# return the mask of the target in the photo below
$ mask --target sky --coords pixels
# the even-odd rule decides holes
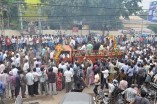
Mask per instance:
[[[144,0],[142,2],[143,9],[149,9],[150,2],[153,1],[153,0]],[[154,0],[155,1],[155,0]],[[157,0],[156,0],[157,1]]]

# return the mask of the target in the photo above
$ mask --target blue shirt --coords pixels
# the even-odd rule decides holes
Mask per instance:
[[[46,50],[43,48],[42,51],[42,57],[44,55]]]
[[[127,72],[128,76],[133,76],[134,68],[129,68],[129,70]]]
[[[126,74],[128,70],[128,66],[127,65],[123,65],[122,68],[123,69],[125,74]]]
[[[4,88],[5,90],[3,82],[1,80],[0,83],[0,94],[3,94],[4,92]]]
[[[0,55],[0,61],[3,61],[3,55]]]

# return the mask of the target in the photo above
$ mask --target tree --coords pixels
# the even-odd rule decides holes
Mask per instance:
[[[153,32],[157,34],[157,24],[152,24],[147,27],[153,31]]]
[[[122,24],[120,20],[119,19],[120,16],[122,16],[126,18],[129,18],[130,15],[136,15],[137,11],[141,10],[141,8],[138,4],[142,1],[140,0],[63,0],[47,0],[48,4],[52,6],[46,6],[46,11],[48,11],[48,13],[50,25],[56,22],[63,25],[63,22],[67,26],[68,24],[72,25],[74,22],[75,21],[81,22],[84,24],[90,25],[91,29],[93,26],[93,28],[98,27],[99,29],[103,27],[101,26],[107,25],[108,27],[112,27],[113,29],[120,28],[121,28]],[[58,5],[59,6],[54,6],[54,5]],[[57,17],[58,15],[60,17]],[[54,17],[55,15],[56,17]]]
[[[38,17],[40,16],[39,12],[40,4],[41,4],[40,0],[25,0],[23,1],[27,4],[23,5],[22,11],[24,16],[22,17],[24,17],[24,21],[30,22],[33,21],[33,22],[38,21]]]
[[[2,0],[0,3],[0,5],[3,5],[0,7],[1,9],[1,14],[2,12],[1,17],[3,17],[3,22],[4,28],[10,28],[10,26],[15,26],[16,24],[16,28],[18,23],[17,19],[18,21],[17,15],[18,17],[18,13],[17,10],[18,12],[17,6],[11,4],[16,2],[16,0]]]
[[[140,17],[145,20],[147,20],[148,10],[141,10],[139,13]]]

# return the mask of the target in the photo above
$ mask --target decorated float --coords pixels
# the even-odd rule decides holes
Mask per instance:
[[[114,47],[112,50],[95,51],[93,50],[91,54],[87,54],[89,53],[85,50],[77,50],[73,49],[70,45],[62,45],[60,44],[56,46],[55,49],[54,58],[57,64],[59,64],[60,61],[68,61],[73,62],[77,59],[80,64],[83,60],[85,58],[90,60],[94,63],[96,60],[97,59],[112,58],[121,58],[123,54],[124,53],[120,51],[116,46],[115,44]]]

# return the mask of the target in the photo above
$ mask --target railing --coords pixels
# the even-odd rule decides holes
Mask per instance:
[[[102,50],[101,51],[97,50],[94,50],[90,51],[86,50],[88,51],[82,50],[78,50],[73,52],[73,56],[77,57],[80,56],[107,56],[112,57],[113,55],[113,57],[117,56],[117,57],[122,55],[123,53],[120,51],[112,51],[104,50],[106,51]]]

